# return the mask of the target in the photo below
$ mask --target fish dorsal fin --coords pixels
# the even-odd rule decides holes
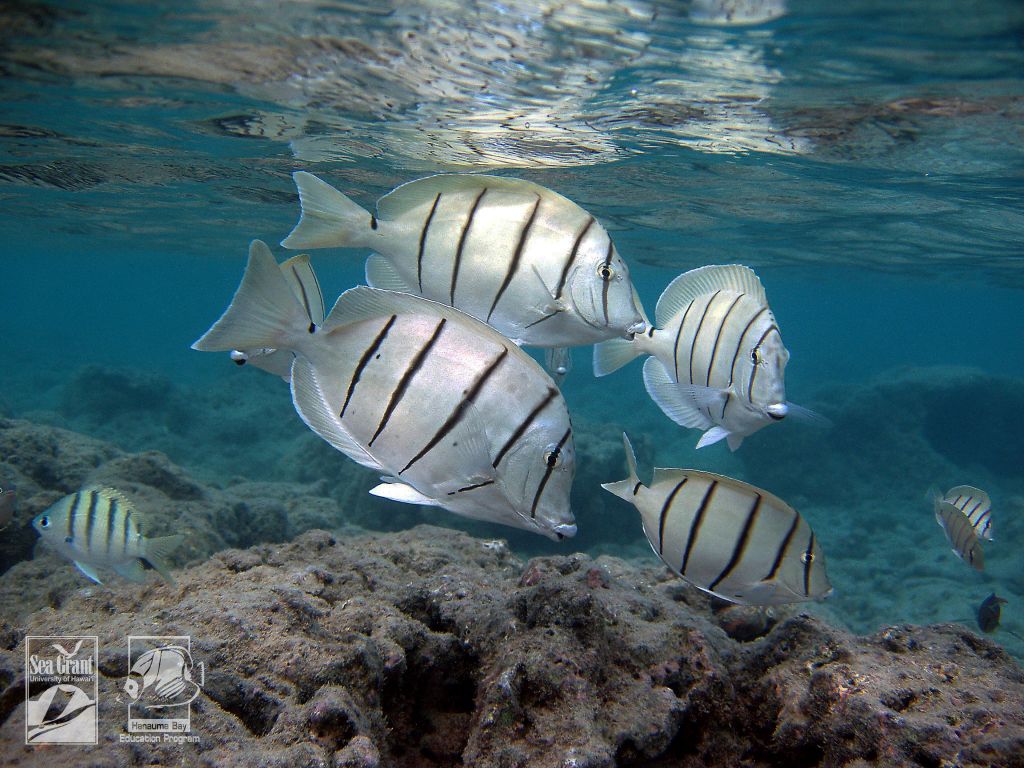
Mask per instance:
[[[526,199],[534,194],[542,200],[577,206],[562,195],[538,184],[525,180],[482,174],[439,174],[403,184],[381,198],[377,204],[377,217],[384,220],[394,220],[408,211],[425,205],[430,207],[438,194],[448,194],[463,191],[477,191],[485,188],[522,193]]]
[[[117,500],[119,504],[129,506],[134,512],[134,505],[130,498],[124,493],[118,489],[108,486],[92,483],[83,487],[80,492],[84,493],[94,491],[109,498]]]
[[[365,267],[366,283],[373,288],[396,291],[409,292],[411,288],[387,259],[379,254],[373,253],[367,259]]]
[[[311,323],[320,326],[324,323],[325,309],[322,292],[317,278],[310,264],[310,258],[308,254],[301,254],[290,258],[279,265],[281,270],[296,296],[305,308]]]
[[[991,502],[986,492],[972,486],[966,485],[960,485],[952,488],[944,495],[943,499],[954,499],[959,496],[972,497],[983,505],[991,505]]]
[[[643,367],[643,378],[646,389],[653,400],[668,417],[683,427],[707,429],[713,426],[711,420],[699,409],[698,404],[692,397],[692,390],[684,387],[673,381],[662,363],[654,357],[648,357]]]
[[[305,358],[296,357],[291,369],[291,383],[293,402],[300,416],[310,429],[332,446],[359,464],[381,471],[382,467],[358,442],[342,424],[340,419],[328,406],[315,369]]]
[[[740,265],[708,265],[691,270],[676,277],[664,290],[656,306],[655,318],[658,328],[665,328],[677,314],[698,297],[720,290],[727,290],[749,295],[760,304],[767,304],[766,294],[758,277],[750,268]]]
[[[653,471],[653,476],[651,486],[653,489],[661,483],[677,483],[684,478],[690,475],[688,471],[676,468],[664,468],[656,467]]]
[[[385,290],[364,286],[358,286],[343,292],[328,315],[324,328],[328,331],[361,321],[392,315],[413,314],[442,317],[463,325],[470,325],[478,335],[493,343],[507,347],[511,356],[525,362],[550,379],[537,362],[506,337],[487,324],[457,309],[408,293]]]

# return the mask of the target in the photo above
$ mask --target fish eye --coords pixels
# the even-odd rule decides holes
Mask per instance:
[[[614,277],[615,273],[614,269],[608,263],[601,263],[597,269],[597,273],[600,278],[605,281],[609,281]]]
[[[561,451],[559,447],[552,445],[547,449],[543,455],[543,460],[546,466],[550,468],[555,468],[561,466],[562,460]]]
[[[40,519],[40,526],[43,528],[47,528],[50,526],[50,522],[49,518],[44,516],[44,517]]]
[[[806,565],[812,563],[816,556],[812,553],[808,553],[806,552],[801,555],[801,562]]]
[[[761,357],[760,353],[759,348],[755,347],[751,352],[751,360],[754,365],[758,365],[761,361]]]

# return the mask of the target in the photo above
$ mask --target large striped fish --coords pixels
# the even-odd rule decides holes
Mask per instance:
[[[760,281],[753,271],[741,265],[710,265],[686,272],[673,280],[660,296],[656,310],[656,324],[629,340],[613,339],[594,346],[594,372],[598,377],[612,372],[639,355],[650,355],[642,369],[647,392],[666,415],[682,426],[706,430],[697,444],[698,448],[726,439],[731,450],[737,450],[745,437],[791,413],[825,425],[827,420],[785,400],[784,370],[789,357]]]
[[[300,222],[282,244],[288,248],[359,247],[376,250],[366,263],[367,282],[371,286],[412,293],[452,306],[488,323],[516,343],[548,347],[576,346],[639,332],[644,326],[627,268],[606,231],[590,214],[560,194],[529,181],[484,175],[438,175],[404,184],[380,199],[373,215],[311,173],[295,172],[302,210]]]
[[[94,486],[88,486],[61,499],[33,519],[32,523],[42,541],[73,562],[85,576],[97,583],[101,583],[95,568],[110,568],[126,579],[139,582],[145,581],[145,567],[153,568],[170,583],[174,583],[166,559],[184,538],[179,534],[152,539],[145,538],[141,529],[141,517],[131,502],[118,490]]]
[[[383,482],[370,492],[396,501],[439,506],[461,515],[527,529],[557,539],[575,535],[576,525],[568,503],[575,468],[574,444],[566,404],[554,384],[535,361],[493,328],[455,309],[416,296],[360,286],[343,293],[322,326],[313,326],[265,244],[254,240],[241,285],[226,312],[193,347],[205,351],[262,348],[289,350],[296,354],[291,371],[293,403],[306,424],[323,439],[354,460],[381,473]]]
[[[992,540],[991,523],[991,502],[987,493],[977,488],[967,485],[960,485],[952,488],[943,495],[933,493],[937,512],[939,501],[949,502],[966,516],[977,537],[984,540]]]
[[[638,479],[635,456],[628,438],[623,435],[630,477],[621,481],[603,484],[603,488],[635,506],[640,511],[644,531],[653,550],[671,570],[702,590],[737,604],[770,605],[822,599],[831,595],[832,588],[825,570],[825,559],[812,530],[796,510],[772,494],[737,480],[699,470],[655,468],[652,483],[647,487]]]

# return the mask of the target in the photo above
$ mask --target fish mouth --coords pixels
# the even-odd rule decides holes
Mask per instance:
[[[627,327],[624,337],[631,340],[637,334],[641,334],[645,332],[647,328],[647,323],[641,319]]]
[[[780,421],[786,417],[789,409],[786,403],[778,403],[767,406],[766,411],[767,415],[774,420]]]
[[[552,532],[558,541],[575,536],[577,531],[577,527],[575,523],[571,524],[562,524],[552,527]]]

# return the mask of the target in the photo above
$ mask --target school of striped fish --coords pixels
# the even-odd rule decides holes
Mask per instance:
[[[442,174],[410,182],[381,197],[372,213],[311,173],[296,172],[301,218],[281,244],[288,249],[355,248],[371,251],[365,263],[366,284],[343,292],[328,313],[308,253],[278,263],[266,243],[252,240],[242,281],[222,316],[192,346],[199,351],[228,352],[233,362],[262,369],[289,382],[293,406],[308,428],[345,456],[377,473],[381,481],[369,493],[393,501],[438,507],[471,519],[504,524],[562,541],[578,531],[570,500],[577,459],[570,416],[559,386],[571,369],[570,347],[593,344],[593,374],[600,378],[643,356],[642,379],[650,398],[673,422],[702,432],[697,449],[724,440],[732,452],[758,430],[789,417],[828,427],[828,419],[786,400],[784,373],[790,356],[758,275],[743,265],[704,265],[670,281],[657,302],[654,324],[648,320],[625,261],[596,217],[553,190],[525,180],[476,174]],[[774,494],[740,480],[697,469],[655,468],[650,484],[640,481],[631,441],[623,434],[628,477],[601,486],[637,509],[648,544],[669,569],[692,586],[731,603],[765,606],[823,599],[833,593],[820,543],[802,515]],[[96,583],[100,567],[139,582],[149,567],[173,583],[165,558],[183,541],[180,534],[152,539],[143,536],[140,515],[125,495],[113,489],[89,486],[60,500],[32,521],[41,539]],[[991,503],[984,491],[965,485],[930,494],[937,519],[956,555],[979,572],[984,568],[983,541],[991,541]],[[519,347],[523,344],[543,349],[544,367]]]

